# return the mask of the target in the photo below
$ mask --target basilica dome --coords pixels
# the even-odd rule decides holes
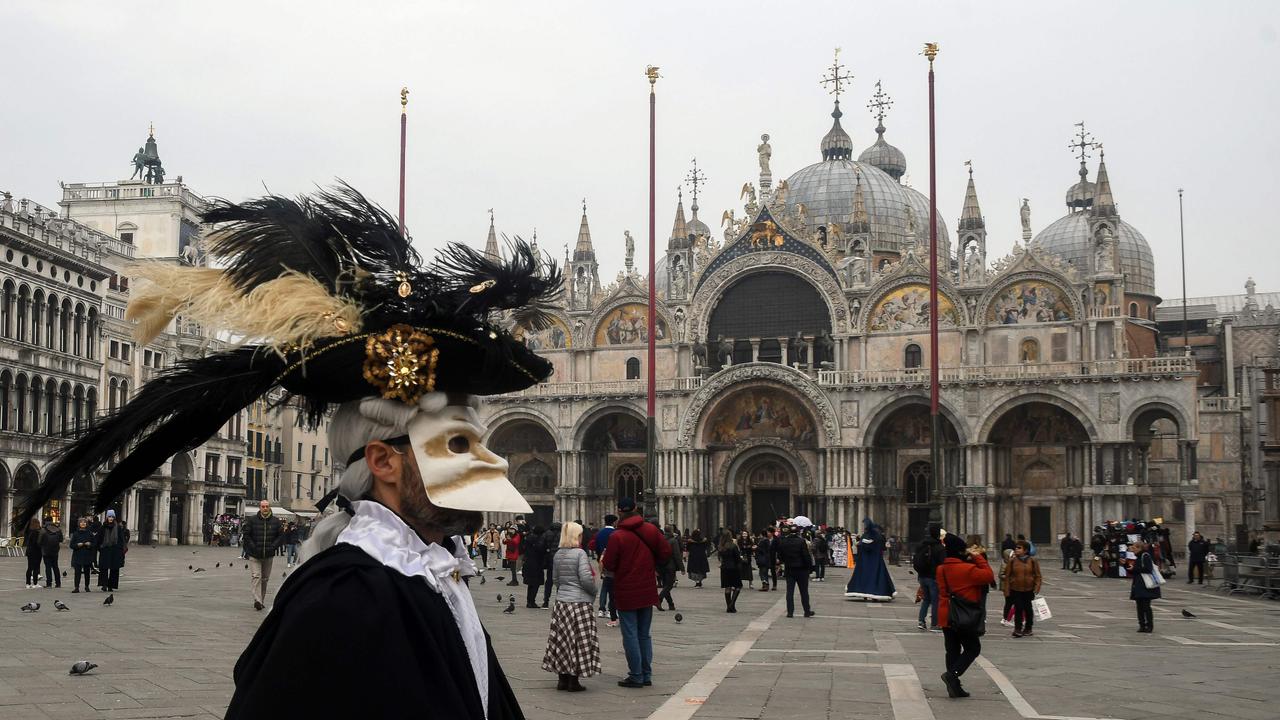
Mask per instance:
[[[1039,232],[1031,242],[1031,247],[1056,255],[1066,262],[1073,265],[1082,277],[1091,273],[1094,243],[1090,230],[1088,211],[1077,211],[1062,217]],[[1154,296],[1154,261],[1150,246],[1141,232],[1127,222],[1119,219],[1115,234],[1117,239],[1120,265],[1120,271],[1125,275],[1125,288],[1127,292]]]

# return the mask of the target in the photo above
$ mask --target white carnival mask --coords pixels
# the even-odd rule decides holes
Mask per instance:
[[[436,394],[440,403],[420,402],[418,411],[408,425],[409,437],[428,499],[436,506],[458,510],[518,513],[532,513],[532,508],[507,478],[508,462],[483,445],[481,439],[487,430],[471,405],[446,404],[442,394]]]

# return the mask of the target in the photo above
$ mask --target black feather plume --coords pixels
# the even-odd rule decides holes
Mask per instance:
[[[548,257],[539,258],[528,243],[517,238],[508,242],[507,258],[495,259],[469,246],[456,243],[448,245],[441,253],[433,268],[446,278],[449,286],[444,289],[459,313],[485,317],[491,312],[503,310],[520,310],[527,325],[536,331],[548,326],[545,314],[548,304],[559,296],[563,277],[557,263]]]
[[[63,496],[70,481],[78,475],[95,471],[121,450],[138,444],[110,474],[99,490],[97,506],[100,511],[128,487],[146,477],[173,454],[205,443],[228,419],[271,387],[284,366],[281,358],[251,346],[194,360],[183,361],[149,381],[121,410],[93,424],[77,440],[57,455],[43,483],[20,501],[20,508],[14,516],[14,529],[22,528],[49,500]]]

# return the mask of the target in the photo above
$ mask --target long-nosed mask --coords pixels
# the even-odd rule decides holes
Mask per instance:
[[[408,424],[409,436],[427,496],[433,505],[449,509],[490,512],[532,513],[531,507],[507,477],[508,463],[484,446],[481,440],[486,431],[473,406],[475,399],[468,396],[450,396],[447,404],[435,411],[422,407],[433,403],[419,403],[419,410]]]

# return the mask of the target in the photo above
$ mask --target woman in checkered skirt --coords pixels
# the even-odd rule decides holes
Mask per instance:
[[[582,526],[576,522],[564,523],[560,537],[559,546],[552,561],[553,580],[556,590],[556,604],[553,611],[548,641],[542,664],[542,669],[559,674],[558,690],[576,692],[585,690],[578,680],[582,676],[590,677],[601,671],[599,644],[595,617],[592,611],[597,589],[597,582],[586,552],[581,548]]]

